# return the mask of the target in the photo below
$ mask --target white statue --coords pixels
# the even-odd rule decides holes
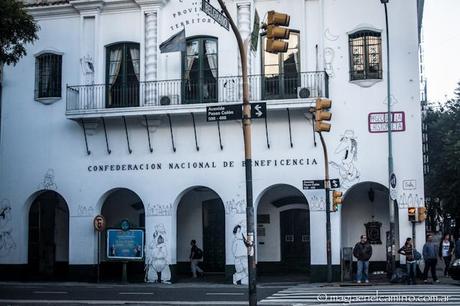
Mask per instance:
[[[233,275],[233,284],[241,284],[248,285],[248,264],[247,249],[242,231],[243,225],[242,227],[241,223],[234,227],[233,232],[234,238],[232,246],[232,252],[234,256],[234,262],[236,271]]]

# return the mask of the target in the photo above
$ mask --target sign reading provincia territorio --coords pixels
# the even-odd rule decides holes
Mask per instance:
[[[383,133],[388,131],[388,112],[376,112],[374,113],[369,113],[368,118],[368,129],[370,133]],[[405,131],[406,127],[405,118],[405,112],[391,112],[391,128],[392,132],[401,132]]]
[[[245,161],[237,162],[233,160],[227,160],[223,161],[191,161],[159,162],[128,163],[120,164],[96,164],[87,166],[87,172],[127,172],[136,171],[165,171],[163,170],[171,171],[193,169],[223,169],[234,168],[238,166],[245,167]],[[286,158],[284,159],[266,159],[252,160],[252,164],[254,168],[286,167],[316,166],[318,163],[316,158]]]

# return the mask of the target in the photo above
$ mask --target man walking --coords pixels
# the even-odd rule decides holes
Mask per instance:
[[[372,247],[368,241],[366,235],[361,235],[360,240],[355,246],[353,250],[353,255],[358,259],[357,266],[357,283],[361,283],[364,278],[365,283],[369,283],[368,276],[369,260],[372,255]]]
[[[428,270],[432,271],[431,272],[431,275],[434,282],[439,282],[436,275],[437,256],[438,250],[437,251],[437,246],[433,241],[433,237],[430,233],[427,236],[426,242],[423,247],[423,251],[422,251],[425,264],[424,273],[423,271],[424,282],[427,283],[428,275]]]
[[[193,278],[197,278],[197,271],[202,277],[203,273],[203,270],[198,266],[199,261],[203,258],[203,253],[201,249],[196,246],[196,240],[191,240],[191,251],[190,255],[191,269],[193,276]]]
[[[455,243],[455,253],[456,259],[460,259],[460,231],[457,235],[457,239]]]

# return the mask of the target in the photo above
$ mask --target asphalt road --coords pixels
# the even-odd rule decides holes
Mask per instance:
[[[247,305],[247,287],[204,283],[200,284],[175,284],[171,285],[151,284],[129,284],[125,285],[109,284],[65,283],[0,283],[0,305],[165,305]],[[265,305],[301,306],[316,305],[460,305],[460,282],[437,284],[422,284],[413,286],[403,285],[340,286],[338,284],[323,286],[319,284],[271,284],[258,286],[258,305]]]

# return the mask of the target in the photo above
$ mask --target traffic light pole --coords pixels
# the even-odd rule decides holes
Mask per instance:
[[[255,234],[253,198],[252,173],[251,130],[251,110],[249,100],[248,67],[247,53],[241,35],[230,14],[223,0],[218,0],[219,3],[224,13],[228,19],[237,41],[241,60],[242,70],[243,92],[243,132],[244,140],[245,162],[246,194],[246,205],[247,236],[246,240],[248,255],[248,264],[249,282],[248,286],[249,292],[249,306],[257,306],[256,277],[255,248],[254,240]]]
[[[326,195],[325,193],[326,205],[326,240],[327,246],[326,244],[327,258],[327,281],[332,283],[332,265],[331,242],[331,232],[330,209],[330,190],[329,169],[328,154],[326,145],[323,137],[321,132],[318,132],[321,142],[323,150],[324,155],[325,173],[325,189]]]

